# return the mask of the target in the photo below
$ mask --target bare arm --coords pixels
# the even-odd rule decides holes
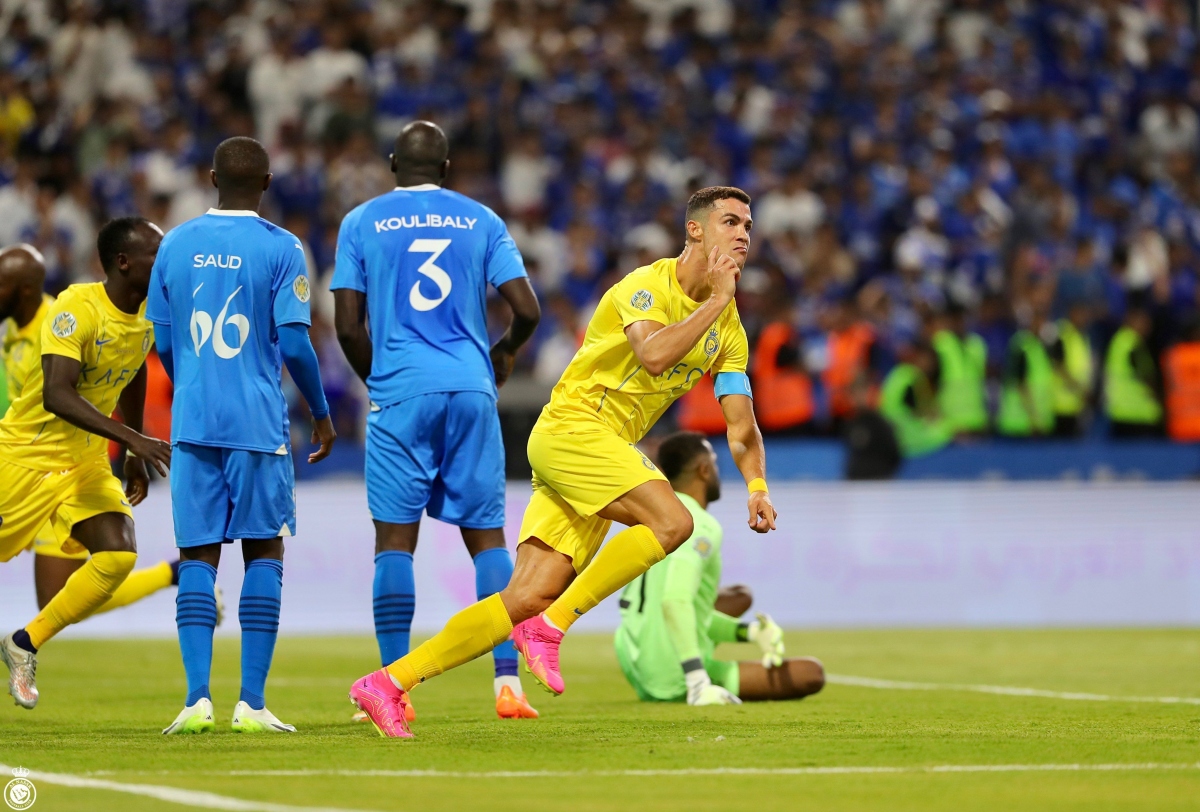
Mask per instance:
[[[645,370],[654,376],[661,375],[681,361],[700,341],[733,299],[740,271],[734,259],[727,255],[719,255],[715,247],[708,258],[708,270],[712,291],[708,299],[686,319],[670,325],[663,325],[654,321],[639,321],[629,325],[625,332],[635,354]]]
[[[370,334],[366,321],[367,317],[367,301],[365,293],[351,289],[339,289],[334,291],[335,305],[335,328],[339,343],[349,363],[359,377],[366,382],[370,375],[373,356],[373,351]]]
[[[166,477],[170,464],[171,449],[168,443],[144,436],[136,430],[100,413],[94,406],[80,395],[75,387],[81,371],[81,361],[66,356],[47,354],[42,356],[44,381],[43,404],[46,411],[86,431],[125,445],[136,457],[149,460],[162,475]],[[144,403],[145,385],[144,376],[141,386],[142,399]],[[137,416],[139,424],[141,415],[139,407]],[[137,374],[143,375],[144,369]]]
[[[721,398],[721,406],[727,426],[728,445],[736,465],[748,484],[754,480],[765,478],[765,452],[761,435],[755,419],[752,399],[746,395],[730,394]],[[766,490],[750,492],[748,503],[749,511],[749,526],[758,533],[765,533],[776,528],[775,521],[778,515]]]
[[[118,407],[127,427],[139,433],[143,430],[144,405],[146,393],[148,376],[146,365],[144,363],[129,384],[122,392],[118,400]],[[124,458],[122,464],[126,482],[125,494],[132,505],[137,505],[144,500],[148,492],[148,476],[144,462],[141,458],[129,454],[127,446],[122,446],[121,452]]]
[[[522,277],[503,283],[497,290],[509,305],[513,313],[513,319],[508,329],[492,348],[490,353],[498,386],[502,386],[511,372],[517,351],[532,335],[540,320],[540,306],[528,278]]]

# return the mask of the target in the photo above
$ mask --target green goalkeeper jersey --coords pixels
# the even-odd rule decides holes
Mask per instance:
[[[694,532],[688,541],[625,588],[620,601],[622,619],[615,638],[617,654],[623,670],[641,698],[676,702],[687,696],[682,662],[696,658],[701,659],[713,682],[737,693],[737,664],[718,661],[713,658],[716,642],[735,641],[738,621],[715,610],[722,569],[721,551],[723,534],[720,524],[689,495],[677,494],[694,518]]]

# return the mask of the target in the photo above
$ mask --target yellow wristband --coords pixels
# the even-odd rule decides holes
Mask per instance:
[[[750,493],[759,492],[767,492],[768,490],[767,484],[763,478],[755,478],[748,483],[748,490]]]

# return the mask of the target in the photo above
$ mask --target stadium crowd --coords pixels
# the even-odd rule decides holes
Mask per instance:
[[[737,303],[755,349],[751,363],[761,423],[767,432],[830,432],[862,409],[876,407],[892,422],[904,453],[923,453],[965,435],[993,432],[1015,437],[1083,434],[1095,413],[1119,436],[1169,432],[1174,439],[1200,439],[1200,175],[1200,54],[1192,11],[1183,0],[420,0],[398,3],[365,0],[0,0],[0,244],[31,242],[46,254],[52,291],[98,275],[93,245],[98,222],[139,212],[167,229],[206,211],[216,200],[208,175],[213,147],[230,135],[254,135],[270,148],[274,178],[264,214],[304,239],[314,280],[314,339],[341,434],[354,435],[366,398],[333,338],[328,287],[339,220],[355,205],[392,186],[385,154],[401,124],[418,117],[436,120],[453,136],[450,186],[491,206],[506,219],[543,303],[544,323],[520,361],[525,375],[553,384],[573,354],[591,307],[621,274],[680,249],[684,200],[697,187],[731,182],[754,196],[755,243]],[[708,386],[691,394],[675,413],[678,423],[701,430],[722,427]],[[492,313],[497,335],[507,318],[497,298]]]

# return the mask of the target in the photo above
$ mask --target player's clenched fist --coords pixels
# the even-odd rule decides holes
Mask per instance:
[[[721,254],[719,247],[714,246],[708,257],[708,271],[710,283],[714,293],[727,299],[732,299],[736,291],[736,283],[740,275],[740,269],[735,259],[727,254]]]
[[[741,699],[723,687],[712,683],[707,673],[702,667],[695,670],[689,671],[685,674],[688,689],[687,694],[687,704],[695,706],[742,704]]]
[[[748,501],[749,517],[748,525],[756,532],[763,533],[776,529],[776,520],[778,515],[766,491],[757,491],[750,494]]]

